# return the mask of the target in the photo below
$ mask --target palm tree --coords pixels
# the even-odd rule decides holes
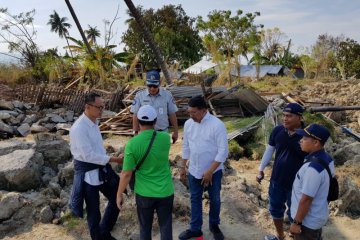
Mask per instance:
[[[71,5],[70,0],[65,0],[65,2],[72,16],[73,20],[74,20],[77,27],[82,38],[84,43],[85,43],[86,47],[87,47],[88,53],[93,54],[94,54],[94,52],[86,38],[83,30],[78,19],[74,10]]]
[[[129,10],[142,30],[143,36],[145,40],[149,45],[154,54],[155,54],[156,60],[158,64],[161,68],[163,72],[165,78],[168,85],[171,85],[172,83],[170,76],[165,63],[164,58],[158,46],[157,46],[145,24],[141,15],[131,0],[124,0]]]
[[[54,9],[54,13],[50,15],[50,18],[47,24],[51,26],[51,31],[57,33],[58,33],[59,37],[61,38],[65,38],[67,42],[68,47],[69,45],[68,39],[69,35],[68,29],[71,27],[71,24],[67,23],[67,18],[65,17],[60,17],[56,11]],[[70,52],[72,57],[73,57],[72,54],[71,49]]]
[[[84,33],[85,33],[88,40],[93,42],[95,46],[96,44],[97,46],[96,42],[96,38],[101,36],[101,34],[99,30],[98,30],[96,26],[94,27],[90,27],[92,26],[88,25],[88,30],[85,30]]]

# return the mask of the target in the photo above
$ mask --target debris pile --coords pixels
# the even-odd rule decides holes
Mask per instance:
[[[317,82],[312,86],[300,86],[296,94],[302,98],[302,99],[306,99],[306,102],[326,102],[333,105],[340,106],[353,106],[360,105],[360,84],[359,80],[351,80],[347,81],[329,82],[327,83]],[[346,111],[346,114],[343,112],[338,113],[339,123],[347,123],[346,125],[350,128],[357,132],[360,132],[360,111]]]

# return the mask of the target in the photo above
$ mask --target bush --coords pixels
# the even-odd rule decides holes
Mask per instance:
[[[229,143],[229,158],[236,159],[238,159],[242,157],[244,152],[244,149],[240,146],[236,140],[231,140]]]
[[[332,139],[335,139],[335,129],[334,125],[327,120],[321,113],[315,113],[305,112],[303,115],[305,125],[310,125],[308,124],[315,123],[320,124],[326,127],[330,132]]]

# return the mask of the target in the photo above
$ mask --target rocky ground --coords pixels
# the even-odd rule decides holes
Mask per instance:
[[[90,239],[87,230],[86,224],[84,220],[61,218],[66,210],[66,206],[71,178],[71,163],[65,163],[57,175],[51,178],[51,173],[46,173],[40,177],[43,184],[48,181],[48,185],[40,188],[39,193],[31,190],[21,193],[1,191],[0,214],[1,223],[0,230],[1,237],[5,239]],[[267,204],[267,181],[262,185],[258,185],[255,181],[259,161],[251,161],[244,159],[230,160],[227,165],[223,182],[221,224],[227,239],[262,239],[265,234],[272,232],[271,219],[266,208]],[[356,227],[360,222],[360,194],[359,187],[345,171],[346,166],[341,166],[338,172],[341,185],[341,199],[331,204],[331,219],[324,229],[324,239],[358,239],[357,236],[360,232]],[[174,207],[174,238],[187,227],[190,213],[189,194],[184,186],[178,179],[177,167],[180,160],[178,155],[181,149],[181,141],[172,146],[170,159],[172,160],[172,169],[176,191],[176,195]],[[138,239],[138,228],[133,195],[128,197],[112,234],[119,239]],[[127,142],[127,137],[114,136],[104,140],[108,150],[115,149]],[[53,155],[60,146],[65,146],[64,142],[56,143],[57,139],[50,141],[48,137],[47,144],[48,154]],[[206,225],[207,217],[205,213],[204,226],[205,239],[212,239]],[[158,227],[154,223],[154,239],[159,239]],[[204,212],[208,211],[207,195],[204,195]],[[270,169],[267,169],[265,178],[269,179]],[[28,149],[35,149],[35,156],[38,148],[33,146]],[[331,148],[334,143],[330,143],[326,148]],[[29,137],[27,142],[31,142],[31,138]],[[66,148],[60,151],[66,152]],[[5,213],[3,209],[9,209]],[[29,151],[24,149],[19,151]],[[48,168],[47,172],[52,172]]]
[[[55,115],[60,117],[67,123],[71,124],[73,115],[65,110],[44,110],[32,111],[37,106],[13,104],[2,117],[2,123],[12,127],[13,132],[24,123],[27,116],[38,112],[42,114],[28,122],[30,129],[24,132],[26,137],[21,137],[0,141],[0,239],[14,240],[21,239],[33,240],[42,239],[90,239],[85,220],[72,218],[67,213],[67,203],[72,182],[73,171],[71,162],[67,135],[59,136],[66,131],[56,129]],[[268,203],[267,188],[271,167],[266,169],[266,179],[262,185],[257,184],[255,180],[260,159],[253,160],[243,159],[232,159],[227,162],[223,181],[222,198],[221,227],[227,239],[239,240],[262,239],[265,234],[273,233],[272,221],[266,208]],[[335,160],[337,173],[340,184],[340,199],[329,204],[331,212],[329,222],[324,228],[324,239],[334,240],[343,239],[358,240],[360,219],[360,176],[359,172],[360,160],[360,143],[342,133],[337,128],[336,137],[326,145],[326,149],[331,153]],[[304,86],[298,89],[298,94],[309,100],[328,98],[342,105],[359,105],[359,93],[360,85],[356,82],[340,82],[338,83],[316,84],[312,87]],[[176,189],[173,215],[174,223],[174,239],[186,228],[189,221],[190,211],[189,193],[186,188],[179,180],[178,171],[181,149],[181,140],[172,146],[170,157],[174,183]],[[134,196],[129,196],[126,201],[117,223],[112,234],[119,239],[138,239],[137,219],[134,202]],[[124,146],[129,137],[115,136],[109,136],[104,140],[108,152],[113,152]],[[345,123],[349,122],[354,130],[360,126],[359,119],[359,111],[353,111],[346,114]],[[204,198],[204,239],[213,239],[207,227],[208,200],[205,193]],[[45,132],[35,134],[31,128],[33,124],[46,128]],[[160,239],[157,224],[153,224],[154,239]],[[10,134],[20,134],[19,130]],[[30,109],[33,113],[25,114]],[[59,134],[48,133],[50,130]],[[18,117],[21,113],[26,116]],[[105,199],[101,205],[105,205]]]

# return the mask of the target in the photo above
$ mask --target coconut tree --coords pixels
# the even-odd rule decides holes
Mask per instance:
[[[97,46],[96,42],[96,38],[101,36],[101,34],[99,30],[98,30],[96,26],[94,27],[93,27],[89,25],[88,24],[88,29],[84,31],[88,40],[93,42],[95,46],[96,44]]]
[[[67,18],[65,17],[60,17],[56,11],[54,9],[54,13],[50,15],[50,18],[47,24],[50,25],[51,29],[51,31],[56,33],[58,34],[60,38],[65,38],[68,46],[69,46],[69,44],[68,40],[69,34],[68,29],[71,28],[71,24],[67,23]],[[73,56],[71,50],[70,51],[72,58]]]
[[[71,5],[70,0],[65,0],[65,2],[69,10],[76,25],[83,40],[83,41],[85,44],[89,53],[92,54],[94,54],[94,52],[90,46],[90,45],[85,36],[84,32],[78,19],[74,10]]]

